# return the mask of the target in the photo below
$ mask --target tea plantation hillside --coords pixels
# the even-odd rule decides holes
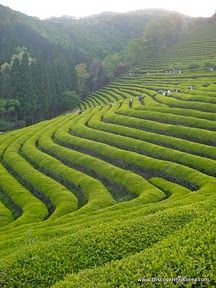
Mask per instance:
[[[101,90],[91,95],[77,110],[26,128],[6,133],[0,136],[0,270],[0,287],[9,288],[56,288],[101,287],[216,287],[216,244],[215,240],[216,214],[216,73],[213,69],[186,69],[184,64],[175,69],[167,64],[165,71],[163,65],[155,62],[152,66],[140,67]],[[158,280],[148,280],[156,276]],[[178,56],[179,63],[184,59]],[[175,56],[175,52],[172,56],[175,64]],[[161,57],[161,63],[167,62]]]
[[[147,67],[148,71],[150,70],[159,69],[161,70],[173,67],[198,68],[202,67],[204,64],[208,64],[207,66],[211,67],[210,63],[216,65],[216,13],[214,16],[205,20],[201,25],[197,25],[196,29],[191,29],[191,32],[185,35],[181,42],[160,53],[159,56],[152,59],[148,57],[145,60],[145,67],[142,67],[144,71]]]

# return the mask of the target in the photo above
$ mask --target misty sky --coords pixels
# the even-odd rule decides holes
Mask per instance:
[[[123,12],[134,10],[144,9],[149,8],[160,8],[177,11],[187,15],[194,16],[202,16],[206,17],[211,16],[215,13],[216,7],[216,0],[207,0],[203,1],[199,0],[123,0],[76,0],[63,0],[59,1],[55,0],[51,1],[52,0],[0,0],[0,4],[7,6],[13,9],[24,13],[32,16],[36,16],[42,19],[51,17],[52,16],[57,16],[68,15],[78,17],[93,15],[104,11]]]

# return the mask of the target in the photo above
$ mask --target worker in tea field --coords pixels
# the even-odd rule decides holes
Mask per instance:
[[[139,99],[140,103],[143,104],[143,96],[141,95],[140,94]]]

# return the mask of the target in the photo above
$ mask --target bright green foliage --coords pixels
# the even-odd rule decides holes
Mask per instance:
[[[197,215],[198,211],[192,207],[183,209],[179,209],[167,211],[153,215],[148,216],[144,219],[138,217],[122,223],[118,220],[114,220],[110,223],[98,225],[86,230],[77,232],[73,234],[61,237],[60,241],[56,239],[51,240],[47,243],[28,245],[23,251],[19,251],[16,255],[17,260],[13,261],[10,257],[6,260],[4,271],[5,275],[11,275],[15,283],[30,287],[50,287],[50,285],[61,279],[68,273],[76,273],[81,269],[85,269],[94,266],[99,266],[112,260],[121,259],[136,252],[140,252],[153,245],[176,230],[181,229],[187,223],[193,220]],[[23,272],[25,275],[25,281],[21,280]],[[79,247],[77,247],[77,239],[79,239]],[[49,272],[49,277],[46,276]]]
[[[78,273],[66,277],[64,281],[52,286],[56,288],[91,287],[138,287],[142,284],[146,286],[145,282],[139,284],[142,278],[151,278],[155,277],[162,278],[177,278],[177,276],[191,278],[207,278],[209,282],[204,282],[204,287],[214,287],[216,282],[215,273],[215,241],[211,231],[213,226],[215,226],[215,211],[205,211],[195,220],[188,224],[186,224],[184,228],[163,240],[155,245],[149,247],[144,251],[119,261],[114,261],[101,267],[82,271]],[[169,282],[169,287],[181,287],[182,283],[174,282]],[[202,284],[193,281],[186,284],[186,287],[193,287]],[[165,283],[158,282],[156,287],[164,287]],[[147,283],[148,287],[155,287],[155,282]]]

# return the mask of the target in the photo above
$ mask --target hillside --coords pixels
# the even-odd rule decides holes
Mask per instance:
[[[216,283],[215,239],[216,139],[216,72],[213,67],[199,65],[192,69],[188,63],[211,61],[210,65],[215,64],[215,22],[210,22],[201,30],[194,32],[194,39],[189,36],[181,43],[160,54],[159,58],[150,61],[119,78],[104,88],[93,93],[75,110],[48,121],[0,135],[0,151],[1,155],[0,172],[0,286],[4,288],[26,287],[30,288],[109,287],[184,287],[214,287]],[[153,277],[159,277],[158,284],[148,281]],[[184,276],[188,283],[181,284]]]
[[[40,20],[35,17],[30,17],[7,7],[0,5],[0,110],[3,111],[0,116],[0,131],[5,131],[30,125],[40,121],[52,118],[66,111],[64,107],[64,92],[69,91],[76,92],[82,100],[92,92],[108,84],[114,77],[124,74],[130,65],[125,57],[123,52],[130,42],[142,35],[145,28],[151,21],[156,21],[159,17],[169,15],[168,11],[154,10],[135,11],[123,14],[119,13],[106,13],[78,19],[71,17],[52,18],[45,20]]]
[[[190,23],[187,29],[188,32],[184,34],[180,42],[166,50],[161,52],[158,56],[153,59],[145,59],[145,68],[149,70],[153,69],[154,70],[158,68],[174,68],[179,66],[187,68],[203,68],[207,62],[209,67],[216,65],[216,60],[215,62],[216,54],[216,18],[214,14],[211,18],[203,19],[196,19]]]
[[[145,26],[153,17],[158,17],[152,13],[144,11],[125,13],[127,14],[111,13],[77,19],[65,17],[57,18],[52,18],[45,20],[40,20],[35,17],[31,17],[6,7],[0,5],[0,22],[1,32],[0,44],[1,50],[0,59],[0,63],[6,62],[13,54],[17,46],[26,46],[35,58],[39,52],[47,57],[48,49],[55,50],[59,48],[58,45],[62,48],[73,50],[73,53],[79,53],[73,55],[81,58],[76,60],[80,63],[85,60],[90,61],[92,57],[104,57],[110,53],[122,50],[129,40],[137,37],[142,34]]]

